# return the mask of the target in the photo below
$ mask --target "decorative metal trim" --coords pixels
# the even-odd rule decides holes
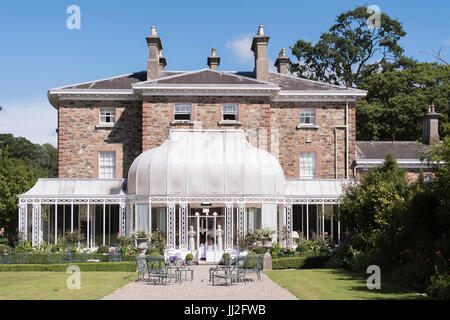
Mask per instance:
[[[183,249],[187,250],[188,248],[188,240],[187,223],[188,225],[187,216],[187,203],[183,203],[179,205],[179,216],[180,220],[179,225],[181,230],[180,231],[180,248]]]
[[[233,248],[232,239],[232,223],[233,205],[231,204],[226,204],[225,207],[225,249],[231,249]]]
[[[238,224],[238,240],[239,240],[244,236],[245,228],[245,205],[241,203],[239,204],[238,205],[238,210],[237,214]]]
[[[33,204],[32,207],[32,245],[34,246],[39,245],[40,237],[40,229],[41,209],[41,205],[39,204]]]
[[[125,234],[126,232],[126,224],[125,211],[126,207],[125,204],[121,204],[119,208],[119,232]]]
[[[292,204],[287,204],[285,205],[286,213],[286,225],[288,232],[287,238],[286,241],[286,245],[289,247],[292,243],[292,230],[293,226],[292,221],[292,211],[293,209]]]
[[[170,249],[175,249],[175,229],[174,231],[175,225],[175,203],[170,203],[166,206],[168,207],[167,220],[167,248]]]

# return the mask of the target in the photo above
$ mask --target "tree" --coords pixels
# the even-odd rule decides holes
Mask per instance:
[[[449,104],[450,88],[450,66],[433,63],[420,63],[414,62],[404,69],[387,71],[370,75],[365,79],[360,88],[368,91],[367,96],[357,103],[356,109],[357,121],[357,140],[372,140],[376,141],[393,140],[415,141],[421,139],[422,118],[426,112],[426,107],[431,104],[435,104],[437,112],[441,113],[440,123],[444,124],[450,122],[450,108]],[[444,136],[443,125],[440,125],[440,135]]]
[[[16,232],[18,225],[18,212],[17,207],[18,199],[17,195],[25,192],[31,188],[37,181],[38,175],[36,168],[19,159],[14,159],[9,156],[8,147],[4,150],[0,150],[0,227],[4,228],[6,234],[10,240],[17,235]]]
[[[329,28],[328,32],[322,33],[319,41],[315,44],[300,39],[291,49],[293,55],[297,57],[299,62],[290,64],[289,69],[292,73],[300,77],[352,87],[361,84],[367,76],[384,68],[389,68],[402,62],[401,58],[404,50],[398,43],[399,39],[406,34],[400,22],[391,18],[385,13],[380,14],[380,28],[372,28],[368,21],[372,14],[366,7],[359,6],[354,9],[338,15],[335,24]]]
[[[389,233],[400,228],[401,215],[405,212],[410,193],[404,170],[399,168],[395,159],[392,155],[387,154],[383,164],[367,173],[356,183],[347,187],[341,198],[340,213],[341,220],[344,225],[356,235],[355,240],[353,244],[356,249],[366,251],[375,247],[376,242],[384,239]]]

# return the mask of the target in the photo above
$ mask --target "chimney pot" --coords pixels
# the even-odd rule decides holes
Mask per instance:
[[[251,49],[254,53],[255,60],[254,71],[256,79],[264,81],[268,81],[269,75],[268,77],[269,71],[268,61],[267,54],[267,45],[270,37],[265,35],[264,36],[263,24],[259,25],[259,26],[257,35],[254,36],[252,44]]]
[[[429,145],[435,143],[439,143],[440,139],[438,130],[440,114],[435,112],[435,105],[430,105],[427,109],[428,112],[425,114],[422,120],[422,143]]]
[[[285,48],[282,48],[276,61],[274,65],[276,66],[278,73],[285,74],[287,74],[288,68],[287,68],[290,61],[290,60],[285,54]]]
[[[218,70],[218,66],[220,65],[220,57],[216,56],[216,49],[214,46],[211,51],[211,56],[207,58],[207,63],[210,69],[213,70]]]
[[[162,68],[162,63],[165,67],[166,63],[164,56],[163,58],[161,52],[163,48],[161,43],[161,39],[158,37],[155,26],[151,26],[151,36],[146,37],[147,43],[149,47],[149,58],[147,64],[147,80],[156,79],[160,77],[160,72]]]

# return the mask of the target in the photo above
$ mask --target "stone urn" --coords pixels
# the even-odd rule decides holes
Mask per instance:
[[[272,239],[270,238],[264,238],[263,241],[263,247],[265,248],[269,248],[269,250],[272,246]]]
[[[137,245],[137,249],[140,251],[139,256],[145,256],[146,251],[148,247],[148,244],[149,238],[136,238]]]

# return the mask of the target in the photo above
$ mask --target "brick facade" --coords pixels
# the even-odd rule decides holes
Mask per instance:
[[[345,103],[296,102],[276,103],[270,101],[268,97],[224,97],[202,96],[193,97],[181,96],[144,96],[144,101],[91,101],[65,100],[59,102],[58,122],[59,132],[58,142],[59,152],[59,178],[98,178],[98,152],[103,151],[116,151],[116,178],[127,177],[129,167],[135,158],[142,152],[160,145],[167,137],[170,129],[188,128],[205,129],[241,129],[248,133],[248,140],[254,145],[271,153],[278,158],[283,168],[286,178],[299,178],[299,156],[301,151],[316,151],[317,178],[345,178],[345,128]],[[174,118],[173,111],[175,103],[188,103],[192,105],[192,123],[180,125],[170,124]],[[218,124],[222,120],[221,107],[223,103],[239,103],[239,124],[231,126]],[[349,103],[349,152],[348,163],[352,163],[355,157],[356,134],[355,125],[355,103]],[[297,129],[301,108],[316,108],[316,129]],[[99,108],[109,108],[116,108],[116,124],[114,128],[98,128]],[[333,127],[340,127],[336,129],[336,147]],[[337,156],[337,163],[335,163],[335,151]],[[349,167],[349,176],[352,171]]]

